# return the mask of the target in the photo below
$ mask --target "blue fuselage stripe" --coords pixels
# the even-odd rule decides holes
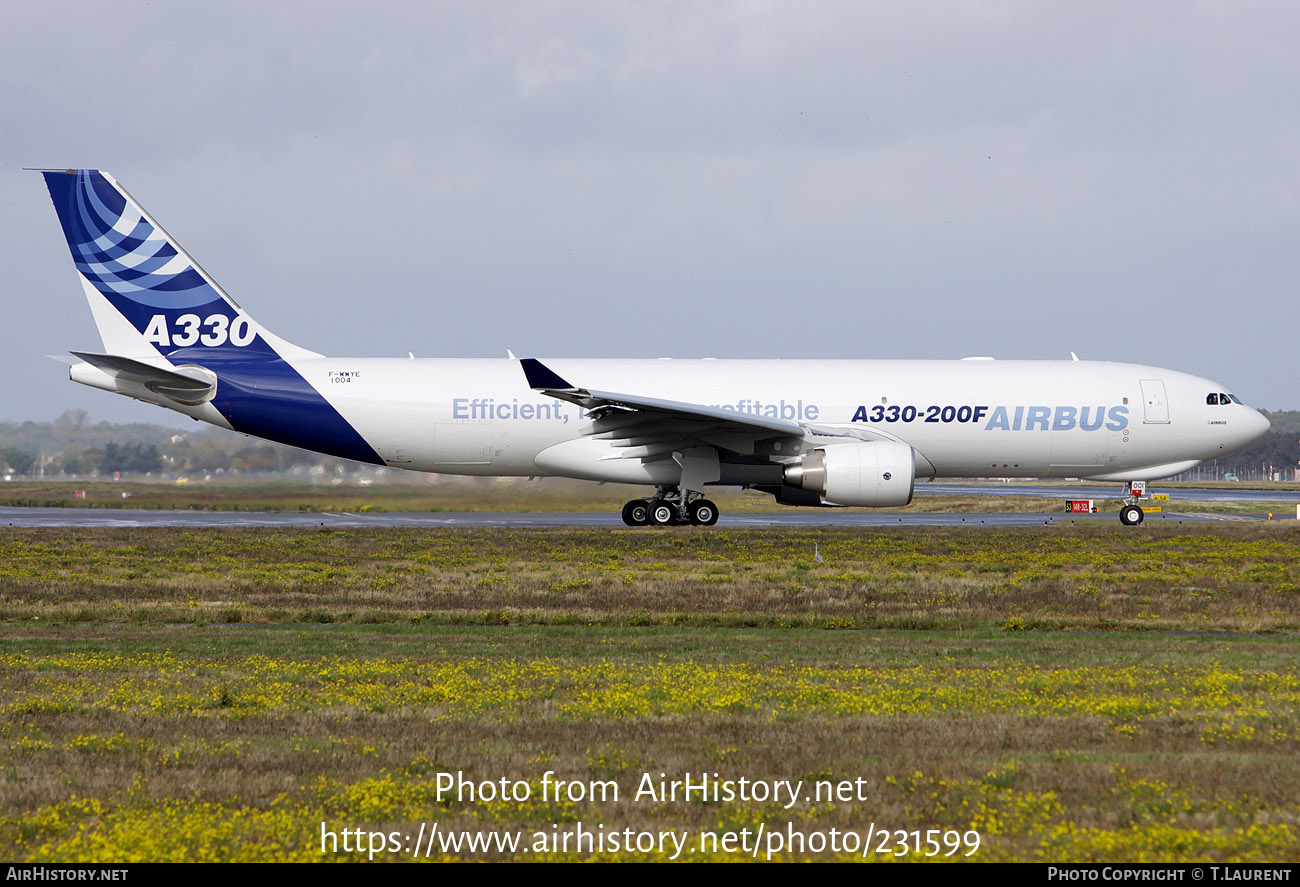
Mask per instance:
[[[204,365],[218,375],[217,391],[211,403],[227,420],[236,431],[333,456],[374,464],[383,464],[383,460],[356,430],[292,367],[282,360],[229,361],[208,359],[196,355],[195,363]]]

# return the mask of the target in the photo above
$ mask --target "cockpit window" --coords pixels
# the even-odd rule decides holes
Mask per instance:
[[[1221,395],[1221,398],[1230,398],[1233,403],[1242,404],[1240,400],[1237,396],[1230,394],[1226,395]]]
[[[1207,396],[1206,401],[1208,405],[1219,405],[1219,395],[1216,393],[1211,393]]]

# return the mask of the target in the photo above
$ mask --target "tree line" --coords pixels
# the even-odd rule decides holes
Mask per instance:
[[[79,477],[111,477],[115,474],[168,474],[289,471],[297,467],[323,466],[332,471],[342,465],[346,470],[358,467],[356,463],[269,442],[256,441],[244,435],[218,428],[205,428],[197,432],[144,424],[92,423],[84,410],[69,410],[53,422],[0,423],[0,467],[10,476]]]

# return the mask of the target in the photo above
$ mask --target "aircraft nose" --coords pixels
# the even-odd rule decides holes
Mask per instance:
[[[1270,420],[1257,410],[1252,410],[1253,415],[1248,420],[1246,424],[1247,428],[1247,442],[1253,441],[1261,437],[1270,430],[1271,426]]]

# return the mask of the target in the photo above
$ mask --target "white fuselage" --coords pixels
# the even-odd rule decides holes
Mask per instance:
[[[547,359],[547,367],[588,387],[715,407],[832,429],[854,429],[868,439],[897,439],[915,448],[917,477],[1035,476],[1123,479],[1164,477],[1245,445],[1267,429],[1267,419],[1241,403],[1208,404],[1206,396],[1229,390],[1216,383],[1178,372],[1139,365],[1093,361],[713,360]],[[391,466],[414,470],[469,475],[563,475],[622,482],[656,482],[656,474],[639,459],[625,459],[606,442],[583,437],[584,417],[581,408],[530,389],[518,362],[511,359],[293,359],[293,366]]]

